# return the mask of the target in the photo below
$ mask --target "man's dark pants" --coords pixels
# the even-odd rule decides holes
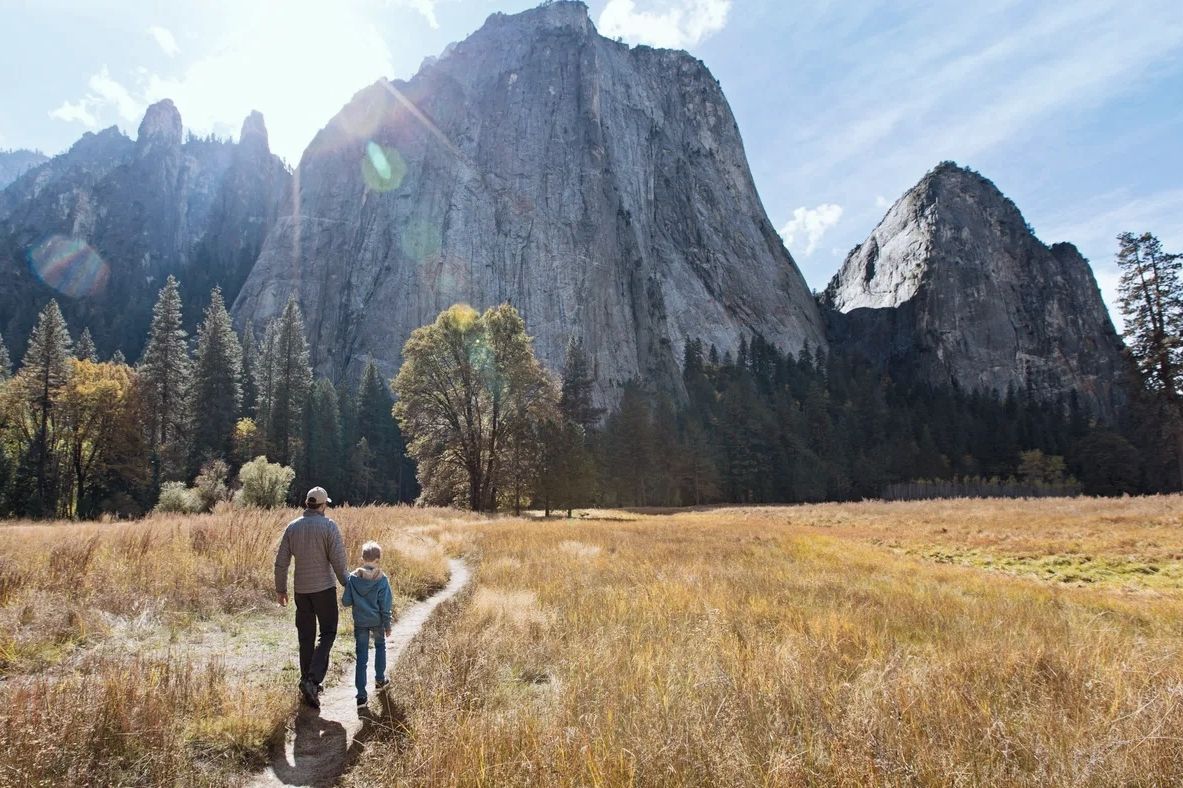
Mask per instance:
[[[301,682],[310,681],[318,685],[322,683],[327,672],[330,652],[336,636],[338,624],[338,608],[335,586],[322,591],[306,594],[298,593],[294,595],[296,611],[296,625],[298,633],[301,674]],[[320,632],[319,643],[316,642],[318,623]]]

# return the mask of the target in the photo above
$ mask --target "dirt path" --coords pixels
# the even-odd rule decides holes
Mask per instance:
[[[301,703],[293,725],[288,729],[283,746],[274,747],[271,766],[249,782],[249,786],[325,786],[334,784],[359,755],[365,741],[381,729],[393,727],[392,710],[384,693],[372,692],[371,708],[376,698],[382,707],[380,713],[358,711],[355,699],[353,646],[338,639],[332,654],[345,668],[337,684],[327,687],[320,697],[321,707],[318,711]],[[438,606],[461,590],[469,579],[469,569],[462,559],[450,559],[450,580],[445,588],[428,599],[413,605],[395,622],[391,636],[386,639],[388,675],[398,669],[397,660]]]

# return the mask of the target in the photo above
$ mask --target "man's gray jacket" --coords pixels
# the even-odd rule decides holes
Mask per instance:
[[[287,577],[290,560],[295,557],[294,592],[302,594],[319,592],[335,587],[335,582],[346,585],[346,553],[337,523],[315,509],[306,509],[303,515],[288,524],[280,541],[275,560],[275,586],[277,594],[287,594]]]

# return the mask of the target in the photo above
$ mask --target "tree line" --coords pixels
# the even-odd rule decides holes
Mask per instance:
[[[650,389],[637,380],[624,386],[616,406],[605,418],[592,404],[593,377],[579,341],[569,346],[560,384],[549,379],[534,359],[522,320],[508,304],[482,313],[457,305],[414,333],[403,352],[406,360],[395,382],[398,414],[428,502],[483,509],[535,507],[546,511],[584,506],[680,506],[719,503],[770,503],[959,495],[1123,494],[1178,490],[1183,484],[1183,284],[1179,255],[1165,253],[1154,235],[1120,235],[1121,300],[1128,351],[1128,406],[1117,423],[1097,423],[1075,395],[1042,401],[1027,391],[983,392],[892,377],[855,353],[808,348],[786,354],[759,336],[743,339],[736,349],[706,348],[697,338],[686,341],[682,367],[684,396]]]
[[[1154,235],[1119,236],[1120,291],[1129,361],[1128,406],[1117,424],[1096,423],[1075,396],[1041,401],[1025,391],[980,392],[893,378],[854,353],[808,348],[788,354],[756,335],[722,351],[691,338],[685,342],[680,392],[656,391],[638,381],[626,384],[610,413],[596,406],[594,370],[579,338],[571,339],[560,374],[554,377],[537,361],[522,317],[508,303],[481,312],[456,304],[413,333],[403,349],[404,363],[389,385],[371,362],[353,387],[314,378],[299,305],[292,299],[258,339],[249,325],[237,335],[216,287],[193,339],[183,328],[181,290],[171,276],[159,294],[142,356],[134,366],[117,354],[100,362],[88,329],[74,340],[55,301],[41,312],[16,373],[0,337],[0,515],[42,517],[136,516],[159,504],[183,510],[207,509],[236,492],[248,503],[282,499],[286,491],[324,484],[339,502],[421,502],[477,509],[565,511],[587,506],[679,506],[721,503],[778,503],[935,495],[1119,494],[1178,490],[1183,482],[1183,257],[1165,252]]]
[[[0,336],[0,515],[38,517],[138,516],[155,506],[163,486],[195,479],[230,496],[227,482],[243,466],[262,456],[291,469],[295,489],[322,484],[332,489],[335,500],[357,502],[410,502],[419,495],[413,467],[407,460],[398,426],[391,417],[393,396],[372,362],[355,385],[336,387],[326,379],[314,379],[300,309],[292,299],[259,339],[248,324],[241,336],[235,332],[220,291],[214,288],[194,339],[183,329],[181,289],[171,276],[159,293],[142,357],[132,366],[119,352],[100,362],[88,328],[74,340],[55,300],[41,311],[15,375],[9,352]]]

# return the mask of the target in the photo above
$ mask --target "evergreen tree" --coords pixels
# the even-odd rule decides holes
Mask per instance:
[[[234,452],[234,432],[241,410],[242,394],[241,390],[242,352],[219,288],[214,288],[198,331],[197,353],[191,392],[192,401],[198,404],[191,429],[194,466],[199,466],[212,459],[232,459]]]
[[[268,441],[278,463],[286,466],[291,464],[300,428],[303,409],[312,381],[309,348],[305,335],[301,311],[294,297],[289,300],[277,322],[274,334],[274,345],[270,350],[270,364],[273,368],[269,418]]]
[[[0,334],[0,382],[7,380],[11,377],[12,371],[12,365],[10,355],[2,336]]]
[[[564,418],[583,429],[585,433],[590,432],[599,421],[604,411],[593,404],[593,390],[594,380],[587,355],[582,340],[572,336],[567,345],[561,388],[560,402],[559,406]]]
[[[1145,385],[1159,409],[1159,422],[1168,440],[1175,446],[1181,483],[1183,483],[1183,255],[1164,253],[1158,238],[1148,233],[1138,236],[1124,232],[1118,238],[1120,246],[1116,259],[1121,275],[1119,286],[1119,299],[1126,326],[1124,336],[1131,355],[1142,374]]]
[[[255,392],[256,398],[254,416],[262,435],[261,442],[266,445],[270,428],[270,421],[273,408],[275,389],[275,353],[279,324],[276,319],[269,323],[255,355],[254,370]]]
[[[111,363],[118,365],[127,365],[127,360],[122,350],[116,349],[111,357]]]
[[[241,384],[242,398],[241,409],[244,413],[251,414],[256,413],[257,395],[256,371],[258,366],[258,357],[259,349],[252,325],[248,320],[243,332],[241,342],[242,357],[241,374]]]
[[[339,485],[342,474],[342,433],[337,392],[329,380],[320,377],[311,387],[303,417],[302,449],[298,469],[297,490],[305,490],[315,486],[325,486],[334,498],[344,497]]]
[[[84,360],[94,362],[98,362],[98,354],[89,328],[84,327],[79,339],[74,349],[74,357],[80,360]]]
[[[375,483],[371,495],[371,500],[399,501],[399,474],[402,467],[402,447],[400,434],[392,412],[394,402],[387,385],[371,360],[364,369],[357,393],[355,430],[359,438],[364,437],[375,458]]]
[[[23,500],[17,502],[22,513],[37,517],[47,517],[56,514],[60,481],[60,471],[53,453],[55,438],[54,414],[60,393],[68,383],[72,373],[70,335],[56,300],[51,300],[40,314],[28,342],[19,377],[25,402],[32,417],[32,434],[26,434],[18,484]]]
[[[188,407],[187,392],[192,366],[187,341],[187,334],[182,326],[182,304],[177,280],[170,274],[154,307],[148,341],[139,363],[139,371],[144,387],[149,420],[149,444],[156,458],[159,474],[170,479],[183,476],[185,452],[185,427],[188,422]]]

